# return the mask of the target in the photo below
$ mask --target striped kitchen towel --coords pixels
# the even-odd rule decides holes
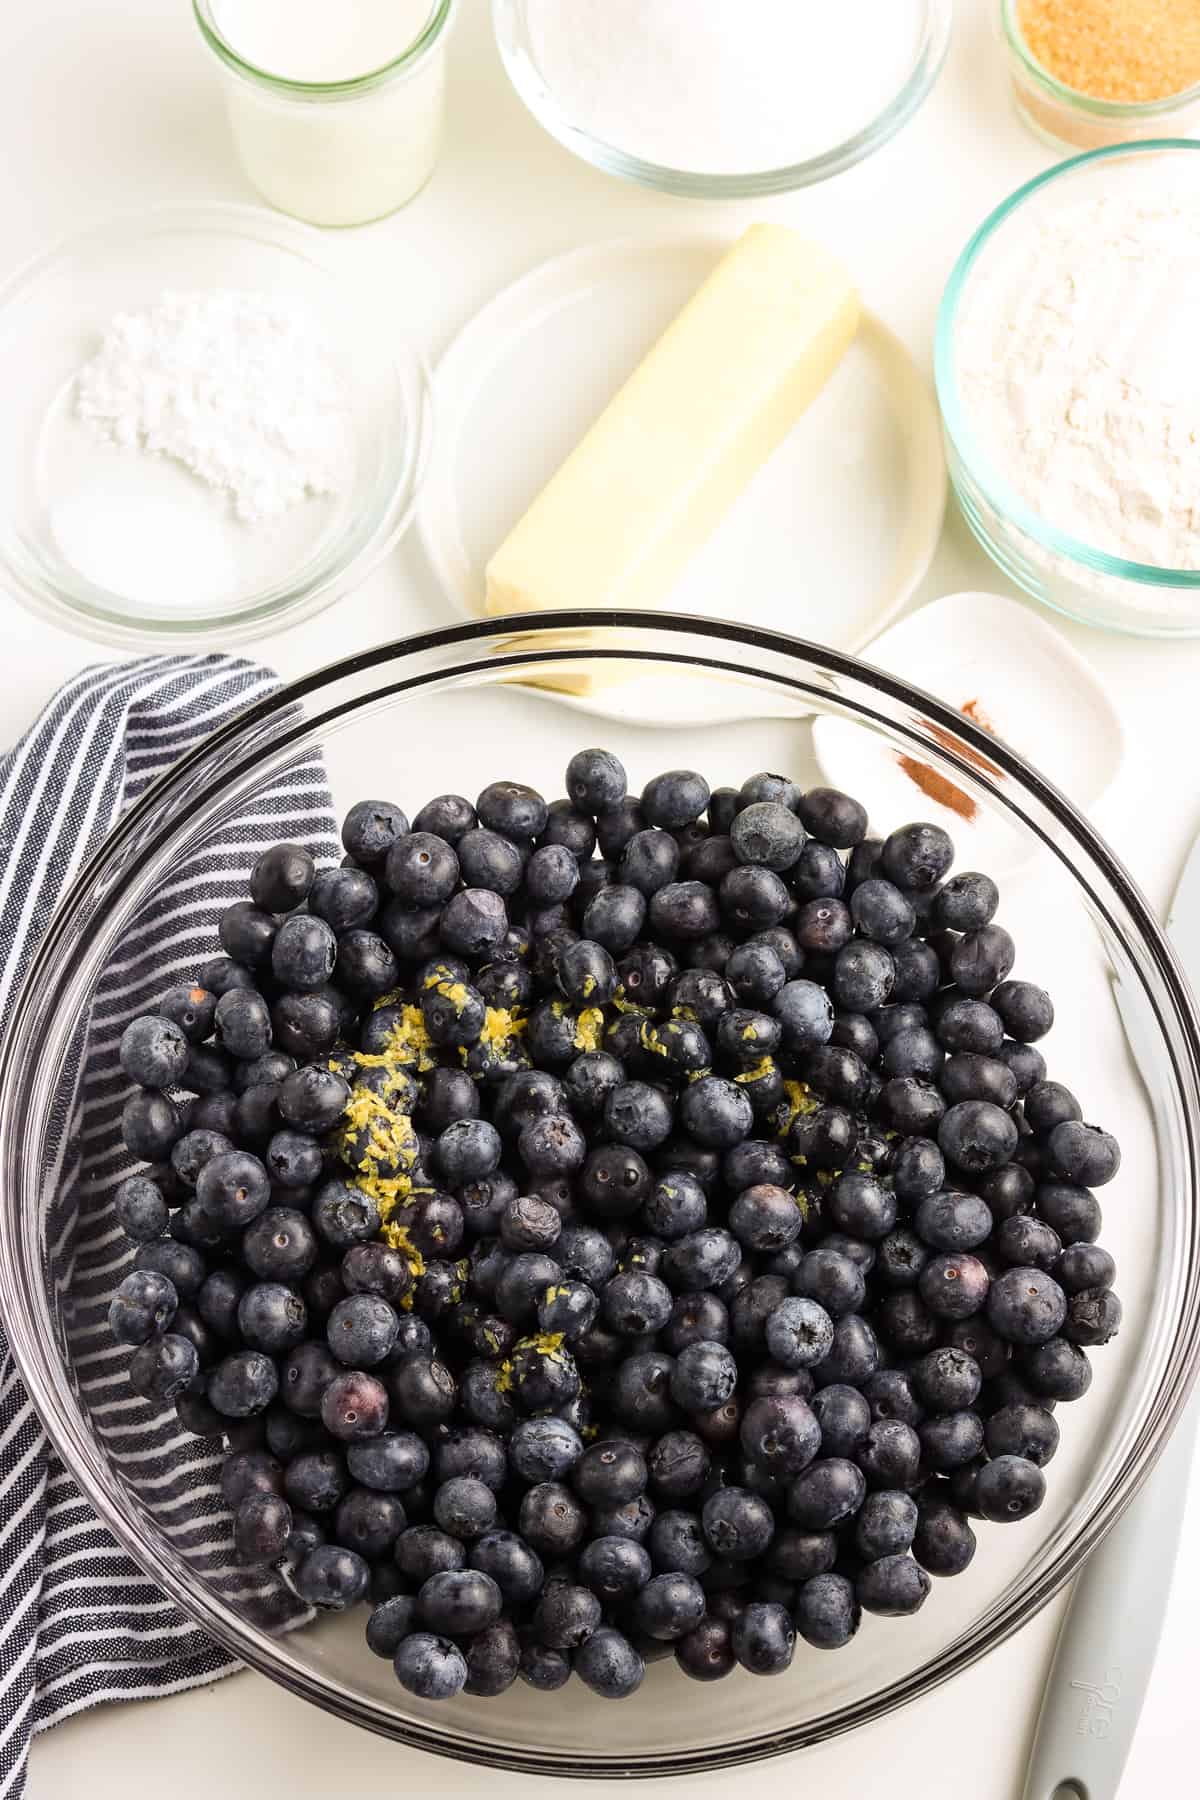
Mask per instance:
[[[159,1417],[127,1389],[124,1354],[106,1335],[107,1300],[133,1252],[112,1218],[112,1192],[131,1165],[120,1138],[120,1114],[128,1089],[116,1053],[124,1024],[217,951],[214,923],[222,907],[245,895],[246,869],[259,847],[284,838],[304,842],[325,862],[339,855],[320,758],[309,755],[286,769],[176,870],[170,885],[132,925],[106,969],[62,1080],[55,1141],[46,1146],[49,1205],[43,1234],[50,1276],[71,1288],[72,1312],[67,1328],[93,1426],[132,1491],[152,1495],[155,1514],[228,1599],[272,1630],[294,1622],[296,1606],[275,1576],[262,1583],[230,1564],[228,1518],[220,1497],[218,1445],[181,1432],[173,1413]],[[0,1332],[0,1800],[23,1793],[29,1736],[97,1702],[169,1694],[213,1680],[238,1666],[150,1583],[99,1522],[51,1449]],[[0,763],[0,1027],[7,1019],[23,973],[61,895],[125,808],[178,758],[279,683],[267,670],[222,655],[164,656],[86,669],[62,689],[19,745]]]

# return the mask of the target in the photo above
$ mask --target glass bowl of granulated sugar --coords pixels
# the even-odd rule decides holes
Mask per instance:
[[[953,0],[839,0],[831,6],[782,5],[776,0],[516,0],[493,0],[494,27],[502,59],[518,94],[541,125],[564,146],[598,169],[683,198],[735,198],[784,192],[825,180],[863,160],[888,141],[921,106],[944,62],[951,27]]]
[[[77,633],[127,646],[161,643],[221,647],[296,623],[352,590],[396,542],[411,520],[427,459],[432,429],[430,376],[383,294],[369,302],[326,263],[320,233],[256,208],[217,205],[166,209],[109,222],[62,243],[14,275],[0,292],[0,383],[6,398],[0,439],[0,565],[11,587],[32,609]]]

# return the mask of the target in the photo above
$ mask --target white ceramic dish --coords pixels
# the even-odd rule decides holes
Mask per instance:
[[[1121,722],[1092,669],[1055,628],[1019,602],[988,592],[945,595],[891,626],[864,651],[864,661],[927,691],[1027,757],[1087,817],[1117,774],[1124,752]],[[813,728],[814,752],[827,782],[861,797],[874,817],[923,816],[945,824],[958,846],[956,866],[1012,875],[1028,858],[1028,851],[996,811],[965,818],[968,798],[956,789],[940,801],[926,767],[916,762],[907,770],[878,737],[845,720],[826,715]]]
[[[928,568],[940,533],[946,494],[945,462],[933,393],[900,343],[877,318],[870,315],[825,389],[662,602],[666,610],[778,629],[840,649],[857,650],[906,602]],[[436,377],[439,430],[418,519],[421,540],[450,606],[465,617],[483,613],[485,563],[620,385],[729,246],[716,238],[690,238],[672,243],[620,242],[586,248],[549,261],[502,292],[465,327],[441,359]],[[556,697],[582,711],[626,722],[670,726],[741,719],[762,707],[761,693],[748,700],[735,684],[679,678]]]

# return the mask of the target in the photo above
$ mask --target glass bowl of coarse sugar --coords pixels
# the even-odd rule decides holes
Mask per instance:
[[[952,481],[970,527],[1004,571],[1035,599],[1079,621],[1139,635],[1173,637],[1200,636],[1200,282],[1200,141],[1167,139],[1099,150],[1066,162],[1021,187],[986,220],[965,248],[947,285],[938,322],[935,369]]]
[[[584,161],[622,179],[685,198],[740,198],[786,192],[823,181],[859,163],[890,140],[922,105],[944,62],[952,24],[953,0],[838,0],[833,6],[783,5],[775,0],[569,0],[493,0],[493,22],[502,61],[521,100],[550,135]]]
[[[366,297],[331,267],[320,233],[257,208],[213,204],[121,217],[68,239],[16,273],[0,291],[0,382],[6,399],[0,450],[0,568],[25,604],[74,632],[128,647],[160,643],[225,646],[296,623],[352,590],[395,543],[411,520],[432,441],[430,372],[385,293]]]

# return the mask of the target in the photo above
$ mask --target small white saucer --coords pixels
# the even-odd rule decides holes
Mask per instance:
[[[987,592],[952,594],[932,602],[892,626],[864,650],[864,661],[929,693],[973,720],[1025,757],[1086,816],[1109,787],[1123,759],[1124,743],[1121,722],[1092,669],[1059,632],[1025,604]],[[856,795],[877,819],[927,819],[943,824],[956,841],[956,867],[1011,875],[1031,855],[1031,839],[1020,837],[995,808],[980,808],[972,819],[962,816],[970,797],[956,789],[957,799],[946,805],[931,793],[933,771],[914,757],[908,770],[877,734],[843,719],[824,715],[813,726],[814,753],[828,783]]]
[[[663,609],[779,630],[845,650],[856,650],[902,607],[926,572],[940,533],[947,487],[941,429],[931,389],[893,334],[871,314],[825,388],[663,601]],[[483,614],[486,561],[608,401],[729,247],[723,240],[704,238],[665,242],[617,242],[582,249],[545,263],[495,297],[455,339],[437,369],[438,434],[417,522],[423,545],[450,606],[469,617]],[[761,717],[762,695],[727,681],[657,678],[554,699],[600,717],[662,727]],[[780,701],[787,717],[804,710]]]

